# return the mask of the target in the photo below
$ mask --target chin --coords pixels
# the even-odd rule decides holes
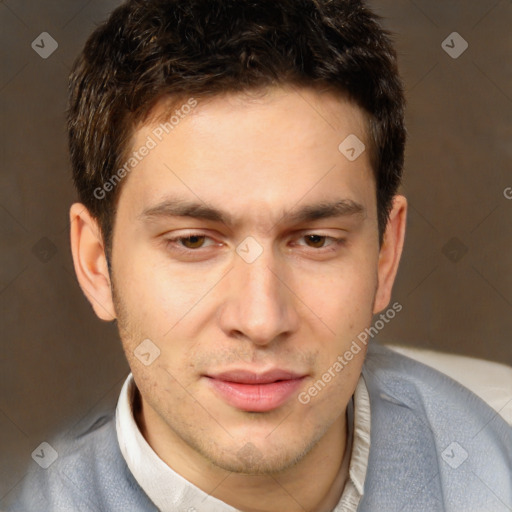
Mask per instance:
[[[288,457],[284,454],[269,456],[252,447],[246,445],[237,453],[232,458],[221,457],[221,459],[211,461],[216,465],[225,470],[233,473],[257,476],[278,474],[296,465],[302,458],[301,454],[293,454]]]
[[[216,466],[232,473],[255,475],[267,475],[276,474],[287,470],[299,463],[311,450],[315,445],[317,441],[313,440],[307,445],[303,444],[303,437],[296,439],[287,437],[288,445],[283,445],[282,440],[276,445],[270,444],[267,437],[257,441],[254,437],[252,442],[233,442],[233,446],[241,446],[235,450],[220,446],[215,446],[215,451],[199,449],[203,456]]]

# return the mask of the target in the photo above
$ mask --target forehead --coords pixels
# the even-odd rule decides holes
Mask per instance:
[[[365,116],[357,106],[332,93],[303,89],[278,87],[250,97],[244,94],[227,94],[203,100],[190,98],[174,105],[170,113],[167,102],[158,103],[147,122],[135,131],[127,157],[148,148],[126,178],[120,200],[135,215],[165,199],[169,195],[229,208],[233,215],[247,213],[261,217],[278,205],[288,207],[302,200],[323,200],[340,196],[363,204],[368,209],[375,190],[368,151],[363,150],[358,158],[351,161],[344,152],[347,140],[369,148]]]

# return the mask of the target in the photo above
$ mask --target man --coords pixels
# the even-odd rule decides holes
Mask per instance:
[[[49,468],[32,472],[13,510],[78,511],[389,511],[498,511],[512,508],[512,430],[474,394],[433,370],[367,341],[374,313],[388,319],[403,307],[389,301],[404,242],[407,202],[397,191],[401,180],[405,139],[403,93],[389,36],[362,2],[351,0],[131,0],[119,7],[89,39],[71,74],[69,132],[74,178],[81,202],[71,206],[71,245],[78,282],[99,318],[116,322],[131,372],[123,388],[115,415],[91,420],[90,429],[55,443],[59,457]]]

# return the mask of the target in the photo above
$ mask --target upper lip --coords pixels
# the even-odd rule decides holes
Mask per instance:
[[[236,369],[228,371],[206,375],[207,377],[223,381],[247,384],[266,384],[278,381],[299,379],[305,376],[305,374],[301,374],[291,371],[280,369],[274,369],[259,373],[241,369]]]

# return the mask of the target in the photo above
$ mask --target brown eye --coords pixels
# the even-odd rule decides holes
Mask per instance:
[[[205,240],[206,236],[202,235],[194,235],[187,237],[183,237],[179,239],[187,249],[196,249],[201,248]]]
[[[312,243],[308,244],[310,247],[321,248],[322,248],[324,244],[327,237],[326,236],[316,235],[309,235],[305,236],[305,239]]]

